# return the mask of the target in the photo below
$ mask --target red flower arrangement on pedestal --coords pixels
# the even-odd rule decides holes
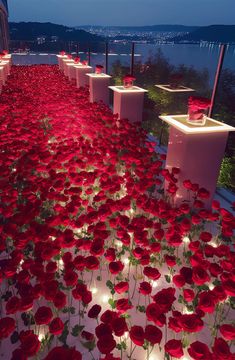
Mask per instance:
[[[176,89],[180,87],[180,83],[181,83],[183,79],[183,75],[179,73],[175,73],[170,75],[169,83],[171,88]]]
[[[102,74],[103,73],[103,69],[104,69],[103,65],[98,65],[100,64],[96,65],[95,69],[95,73],[98,74]]]
[[[123,79],[123,84],[124,88],[132,88],[133,86],[133,84],[136,79],[133,75],[129,74],[128,74],[124,76]]]
[[[206,109],[207,111],[211,104],[211,100],[206,98],[200,97],[190,96],[188,102],[188,122],[197,125],[203,125],[205,124],[206,114]]]

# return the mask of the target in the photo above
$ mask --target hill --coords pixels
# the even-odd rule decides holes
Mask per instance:
[[[9,22],[10,34],[10,38],[11,42],[15,42],[19,41],[30,42],[35,51],[35,47],[41,45],[39,50],[46,49],[50,45],[53,50],[58,47],[63,43],[74,42],[81,44],[96,44],[105,40],[101,37],[93,34],[88,33],[87,31],[70,28],[66,26],[50,23],[28,22]],[[38,38],[43,38],[43,43],[39,43]]]
[[[202,27],[185,35],[173,38],[174,41],[184,42],[188,41],[189,42],[198,42],[203,41],[214,42],[227,43],[231,43],[235,42],[235,25],[210,25],[212,26]]]

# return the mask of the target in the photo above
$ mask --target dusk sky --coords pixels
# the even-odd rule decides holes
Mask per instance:
[[[235,0],[8,0],[10,16],[10,21],[30,21],[51,22],[71,26],[88,25],[144,25],[167,24],[200,25],[223,24],[234,24],[235,4]]]

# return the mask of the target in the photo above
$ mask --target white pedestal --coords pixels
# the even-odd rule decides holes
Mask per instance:
[[[68,77],[68,72],[69,66],[70,64],[74,65],[74,63],[75,65],[74,60],[70,59],[68,60],[63,60],[63,71],[65,76]]]
[[[3,66],[0,66],[0,78],[1,88],[4,84],[5,86],[6,80],[6,78],[4,68]]]
[[[182,93],[189,92],[193,92],[196,90],[180,85],[180,86],[176,88],[172,88],[169,84],[156,84],[158,85],[154,85],[158,88],[162,90],[167,91],[173,93]]]
[[[82,66],[82,64],[80,63],[73,64],[72,62],[71,64],[69,63],[67,64],[68,70],[68,75],[69,81],[73,81],[74,79],[76,82],[76,70],[75,65],[78,66]]]
[[[67,59],[67,55],[57,55],[59,68],[61,71],[63,68],[63,61],[61,60],[66,59]]]
[[[147,90],[134,86],[128,90],[122,86],[110,86],[109,88],[114,91],[114,95],[113,114],[118,114],[118,118],[121,119],[127,118],[131,122],[142,122],[143,108],[144,94]]]
[[[91,73],[93,67],[89,66],[81,65],[83,66],[75,65],[76,77],[76,85],[79,89],[79,87],[83,87],[87,85],[89,85],[89,79],[87,75],[85,74],[90,73]]]
[[[94,74],[86,74],[89,78],[90,98],[90,103],[102,101],[104,104],[109,105],[109,84],[111,76],[110,76],[106,74],[96,74],[92,73]]]
[[[221,164],[223,158],[228,135],[229,131],[235,131],[235,128],[217,121],[208,117],[204,126],[196,126],[186,123],[187,115],[160,116],[160,118],[170,125],[170,130],[166,162],[166,168],[170,170],[174,167],[180,168],[180,172],[177,176],[178,180],[177,185],[178,189],[174,198],[174,205],[177,206],[185,201],[193,203],[193,199],[189,197],[189,192],[183,185],[184,180],[189,180],[193,183],[196,183],[210,192],[210,197],[204,201],[207,208],[210,208],[214,195]],[[165,190],[168,186],[168,182],[165,182]]]

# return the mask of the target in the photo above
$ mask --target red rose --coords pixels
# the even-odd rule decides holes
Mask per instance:
[[[60,335],[63,331],[64,327],[64,323],[62,321],[58,316],[57,318],[53,319],[49,326],[49,330],[51,334],[56,335]]]
[[[202,285],[209,281],[210,279],[210,278],[207,272],[200,266],[195,266],[193,267],[192,278],[193,282],[197,285]]]
[[[1,319],[0,320],[0,340],[4,338],[10,337],[9,336],[15,329],[15,320],[10,317],[5,317]]]
[[[230,360],[231,358],[231,354],[230,349],[228,344],[224,339],[220,338],[216,338],[212,349],[213,350],[213,354],[216,360]]]
[[[114,286],[115,293],[116,291],[119,294],[121,294],[127,291],[128,291],[129,287],[129,283],[127,282],[122,282],[124,281],[120,282]]]
[[[145,334],[143,328],[140,326],[132,326],[130,330],[130,338],[133,342],[135,345],[142,346],[144,343]]]
[[[116,250],[113,248],[108,248],[105,253],[104,255],[107,261],[111,262],[115,260],[116,256]]]
[[[178,333],[182,331],[182,328],[178,321],[178,317],[169,317],[168,325],[169,329],[173,330],[174,332]]]
[[[125,318],[116,318],[111,322],[111,326],[113,331],[115,335],[115,336],[119,336],[119,337],[124,335],[124,333],[128,331],[128,329]]]
[[[170,267],[174,267],[176,264],[176,260],[175,256],[165,255],[164,257],[166,264]]]
[[[98,341],[97,342],[97,346],[99,350],[102,354],[107,354],[111,352],[116,346],[116,342],[113,337],[112,335],[105,335],[101,337],[100,337]]]
[[[193,290],[189,289],[184,289],[183,291],[183,295],[184,299],[188,302],[190,302],[194,299],[195,295]]]
[[[182,344],[181,340],[175,340],[174,339],[167,341],[167,342],[164,347],[166,352],[172,356],[173,357],[177,358],[181,358],[183,355],[183,351]]]
[[[120,314],[125,313],[125,312],[133,307],[129,301],[128,299],[123,299],[125,298],[117,300],[116,304],[116,308],[119,312]]]
[[[222,335],[225,339],[230,341],[231,340],[235,340],[235,326],[227,324],[221,325],[219,329]]]
[[[210,196],[210,192],[203,188],[200,188],[198,191],[197,196],[202,199],[208,199]]]
[[[20,306],[20,299],[18,297],[14,296],[12,297],[7,301],[6,306],[6,312],[7,316],[9,314],[14,314],[19,310]]]
[[[206,313],[213,313],[215,308],[216,302],[215,304],[215,299],[216,299],[213,293],[209,291],[204,291],[199,294],[199,300],[197,308],[201,310]]]
[[[88,315],[89,318],[97,318],[101,310],[102,309],[100,305],[96,304],[92,306],[90,310],[89,310],[87,315]]]
[[[67,299],[66,295],[62,291],[58,291],[55,295],[55,297],[53,299],[54,306],[58,309],[64,308],[66,305]]]
[[[88,341],[93,341],[95,338],[94,334],[91,333],[84,330],[81,332],[81,337],[87,340]]]
[[[227,296],[223,288],[223,287],[218,285],[217,287],[216,285],[212,291],[215,296],[218,302],[219,301],[223,301],[228,298],[227,297]]]
[[[28,356],[34,356],[39,350],[41,345],[37,335],[34,334],[33,331],[29,330],[25,331],[21,331],[21,332],[19,336],[21,343],[21,348],[24,353]]]
[[[212,234],[208,232],[204,231],[206,232],[201,232],[200,237],[201,240],[206,243],[211,241],[212,237]]]
[[[95,333],[98,338],[101,338],[103,336],[111,336],[112,334],[112,330],[110,325],[106,323],[101,323],[100,325],[96,326],[95,331]]]
[[[44,306],[43,306],[39,308],[38,309],[35,314],[35,321],[37,325],[49,324],[53,316],[51,309],[51,308]]]
[[[28,360],[28,358],[26,354],[24,353],[22,349],[15,349],[12,354],[11,360]]]
[[[143,271],[144,275],[148,277],[148,278],[152,280],[156,280],[160,278],[161,275],[159,271],[155,268],[149,266],[145,266]]]
[[[142,283],[141,281],[139,288],[139,292],[144,295],[147,295],[151,294],[152,290],[152,287],[150,283],[145,281],[143,281]]]
[[[199,341],[196,341],[192,343],[188,349],[188,352],[192,359],[195,360],[211,360],[211,354],[207,345]]]
[[[124,264],[120,261],[112,261],[114,262],[110,262],[109,265],[109,269],[110,273],[115,275],[121,272],[124,268]]]
[[[118,316],[117,312],[111,311],[112,310],[107,310],[101,315],[100,319],[101,321],[107,324],[111,323],[113,320],[114,319],[118,317]]]
[[[43,360],[56,360],[60,359],[67,360],[82,360],[82,356],[81,353],[74,348],[56,347],[54,348],[53,348]]]
[[[173,279],[172,279],[175,286],[181,288],[185,285],[185,280],[183,276],[179,274],[177,276],[177,274],[173,276]]]
[[[231,280],[227,280],[222,283],[225,293],[229,296],[235,296],[235,281]]]
[[[153,299],[158,306],[161,312],[166,313],[170,310],[176,298],[175,295],[175,291],[177,291],[173,288],[166,288],[168,289],[163,289],[153,296]]]
[[[97,270],[99,267],[99,259],[98,261],[97,257],[93,256],[88,256],[85,260],[85,267],[86,265],[87,269],[92,270]]]
[[[92,292],[88,290],[86,290],[82,295],[82,301],[85,305],[89,304],[92,300]]]
[[[162,338],[162,334],[161,330],[156,327],[157,326],[151,325],[147,325],[145,328],[145,339],[150,342],[150,343],[154,345],[155,344],[160,343]]]
[[[85,266],[85,257],[81,255],[79,255],[75,257],[73,261],[73,264],[76,269],[80,271],[83,271]]]
[[[152,303],[148,305],[146,309],[146,316],[149,321],[153,321],[155,325],[159,326],[163,326],[166,322],[166,318],[164,314],[162,312],[159,306],[155,303]]]
[[[191,333],[195,332],[199,332],[204,327],[203,322],[197,315],[193,314],[184,314],[179,317],[178,320],[179,325],[181,326],[183,331]]]
[[[75,272],[71,270],[67,270],[69,271],[66,271],[64,275],[64,279],[66,286],[73,286],[77,284],[78,276],[79,275]]]

